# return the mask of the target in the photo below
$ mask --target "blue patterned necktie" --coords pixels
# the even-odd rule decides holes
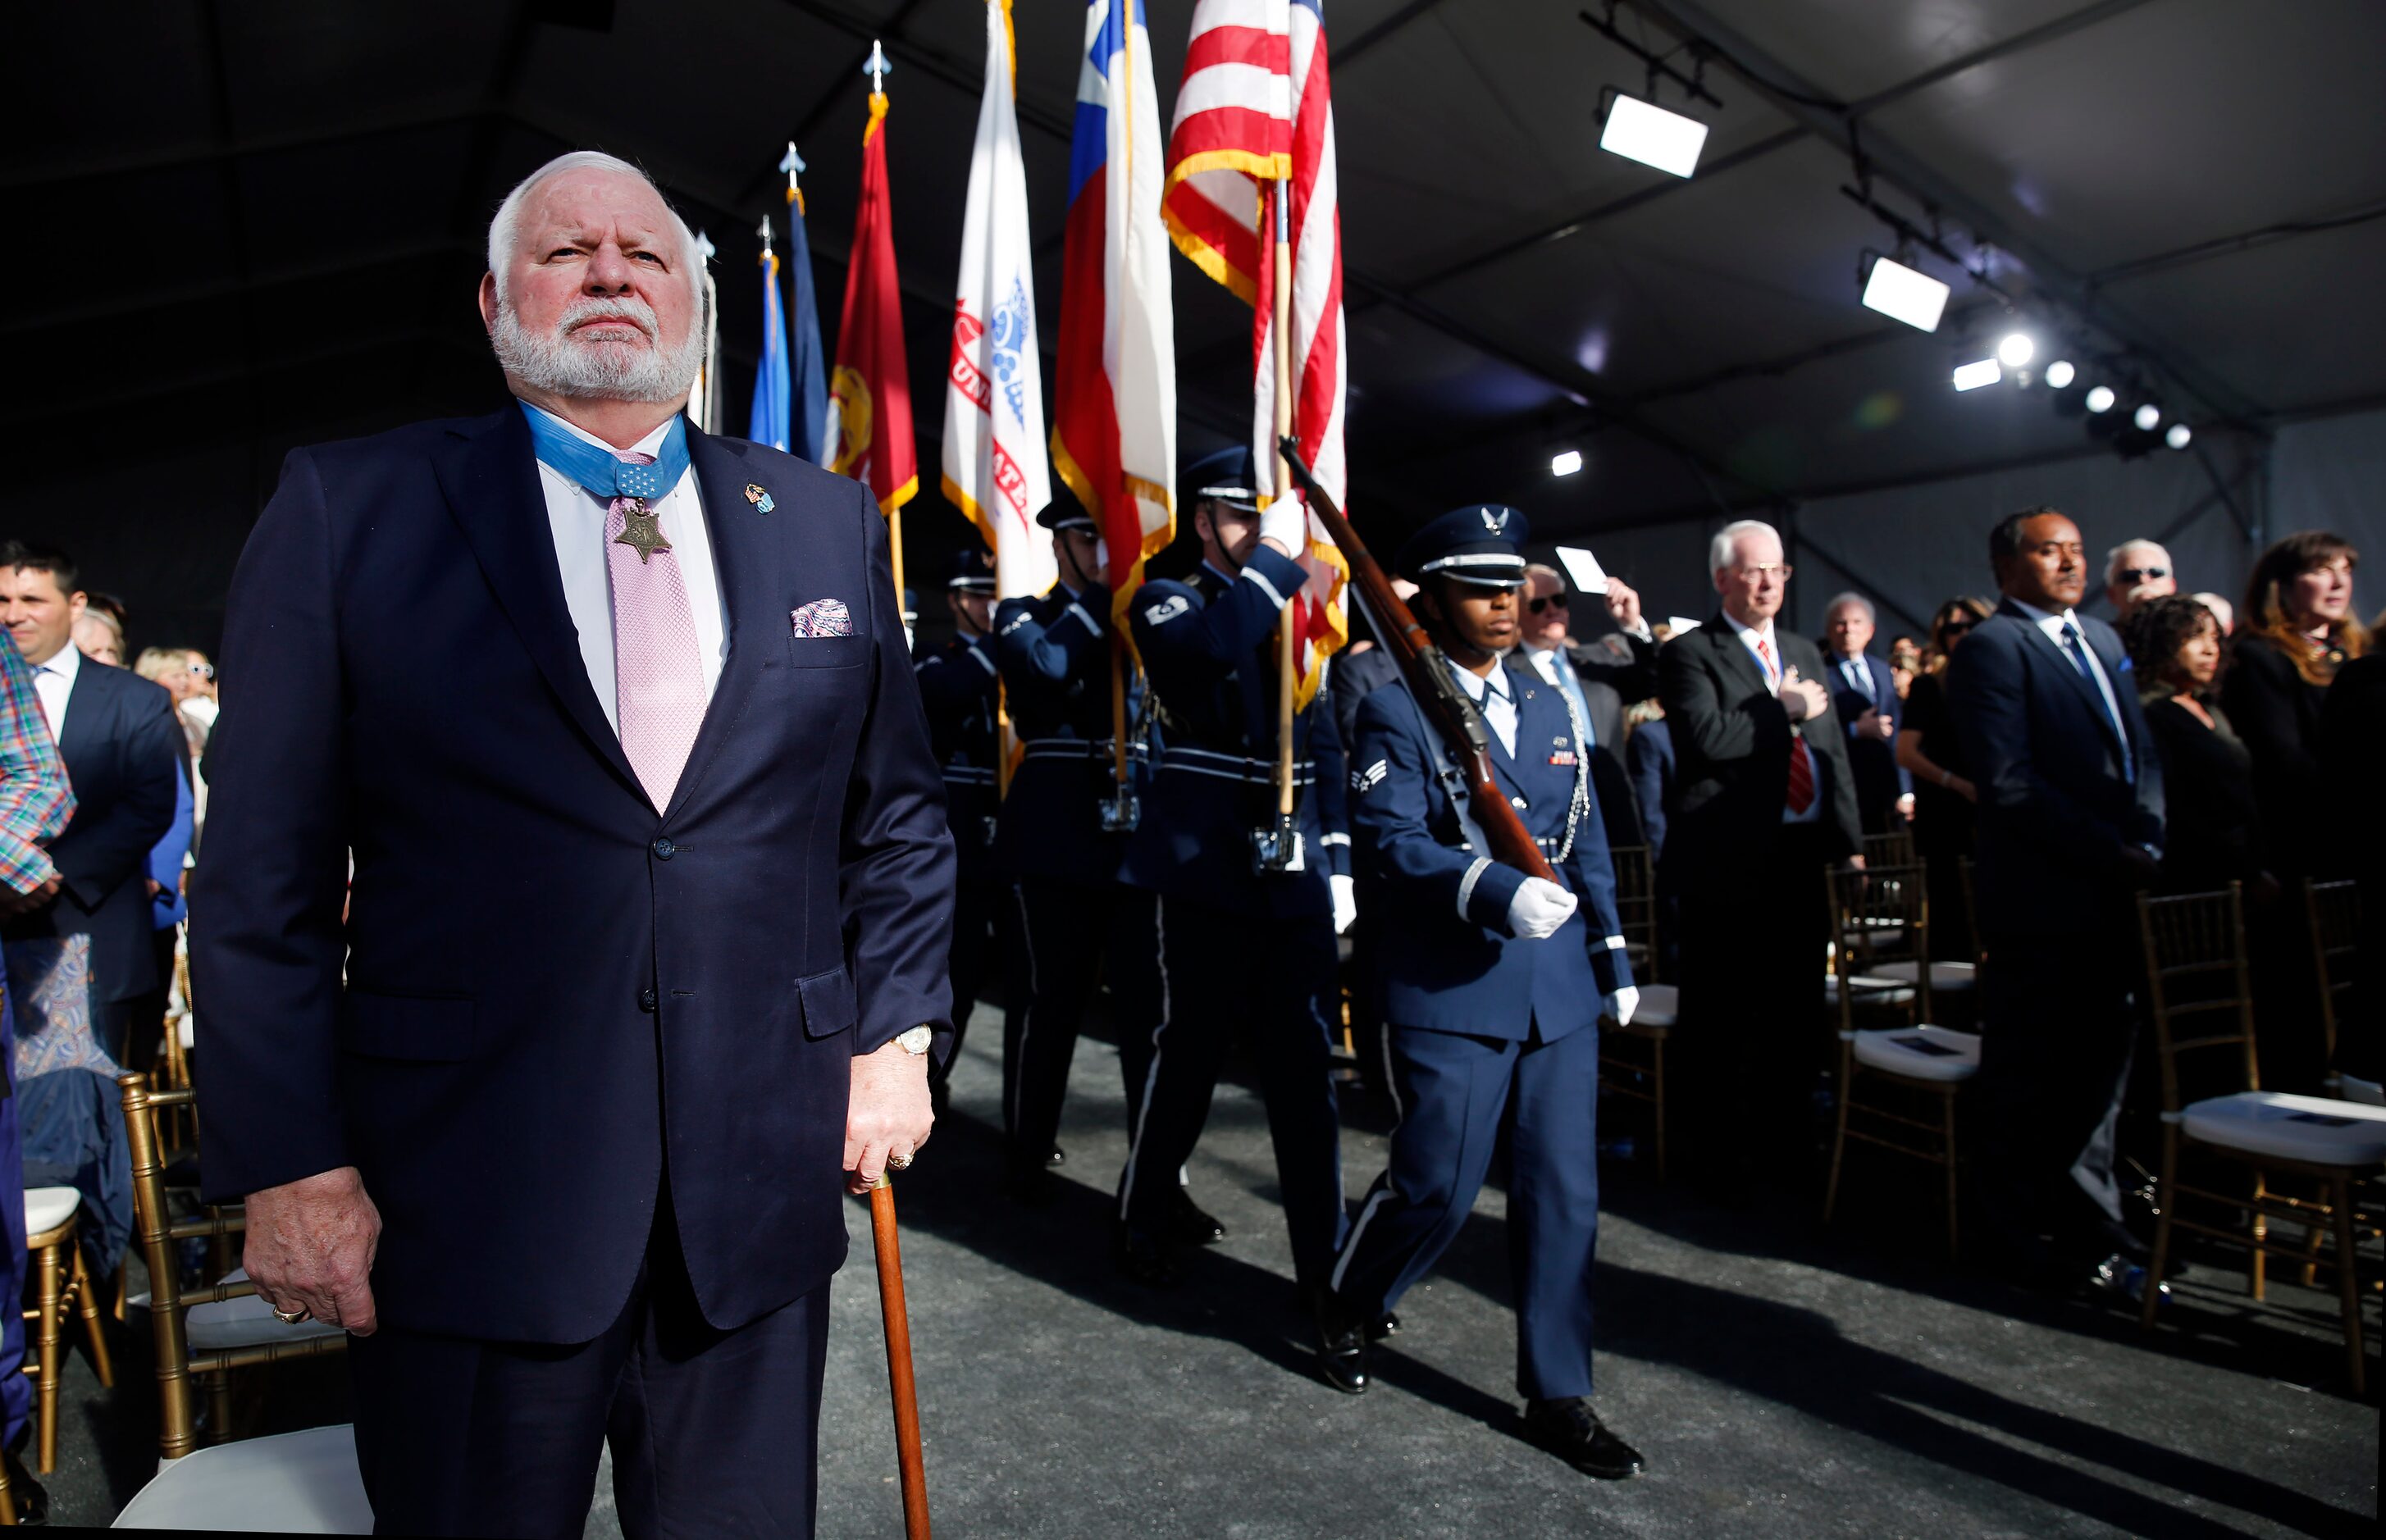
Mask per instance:
[[[2125,778],[2134,784],[2134,761],[2129,750],[2127,735],[2086,657],[2083,636],[2074,621],[2066,618],[2062,629],[2063,649],[2072,664],[2089,684],[2120,746]]]

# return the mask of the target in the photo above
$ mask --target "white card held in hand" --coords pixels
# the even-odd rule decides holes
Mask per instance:
[[[1673,634],[1679,635],[1699,628],[1702,623],[1701,620],[1676,615],[1668,618],[1668,626]]]
[[[1576,591],[1589,595],[1605,595],[1608,588],[1608,579],[1590,551],[1584,548],[1559,545],[1555,553]]]

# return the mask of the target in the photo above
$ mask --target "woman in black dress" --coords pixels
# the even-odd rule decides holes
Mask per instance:
[[[2279,900],[2279,885],[2268,869],[2266,841],[2254,791],[2252,756],[2223,710],[2207,700],[2221,669],[2221,635],[2216,616],[2195,598],[2166,596],[2146,602],[2123,625],[2144,712],[2162,766],[2166,812],[2162,883],[2171,893],[2212,892],[2241,882],[2253,907],[2272,909]]]
[[[1932,619],[1928,660],[1906,691],[1903,724],[1895,744],[1896,760],[1912,777],[1915,798],[1913,822],[1915,851],[1926,866],[1931,919],[1929,944],[1934,961],[1973,961],[1970,917],[1962,881],[1962,863],[1973,854],[1976,788],[1967,777],[1942,685],[1949,655],[1969,631],[1992,612],[1981,599],[1960,595],[1942,604]]]
[[[2317,756],[2317,723],[2328,689],[2341,666],[2367,652],[2370,637],[2353,611],[2353,574],[2358,553],[2342,537],[2324,532],[2301,532],[2276,543],[2259,558],[2252,573],[2221,699],[2252,755],[2255,790],[2273,846],[2276,870],[2283,880],[2345,875],[2343,845],[2329,814],[2331,800]]]

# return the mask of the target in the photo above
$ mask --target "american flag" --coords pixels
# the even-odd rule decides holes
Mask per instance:
[[[1295,436],[1322,485],[1347,507],[1347,350],[1343,314],[1337,165],[1322,0],[1198,0],[1171,136],[1163,215],[1174,243],[1196,266],[1253,305],[1254,452],[1262,467],[1275,464],[1274,218],[1270,193],[1274,185],[1288,187],[1292,282],[1289,307]],[[1304,564],[1311,579],[1296,601],[1295,626],[1300,645],[1300,701],[1315,694],[1324,660],[1347,639],[1346,562],[1312,517]]]

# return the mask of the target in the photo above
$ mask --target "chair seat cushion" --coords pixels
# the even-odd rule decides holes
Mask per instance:
[[[28,1237],[38,1236],[55,1229],[74,1216],[81,1202],[79,1190],[70,1186],[46,1186],[25,1189],[26,1231]]]
[[[113,1528],[132,1529],[331,1534],[370,1534],[374,1519],[360,1479],[351,1425],[341,1424],[204,1447],[163,1466],[115,1519]]]
[[[1856,1032],[1852,1035],[1852,1054],[1858,1062],[1873,1069],[1914,1079],[1950,1083],[1969,1080],[1978,1070],[1981,1040],[1978,1035],[1928,1024],[1901,1029]]]
[[[1873,974],[1861,974],[1852,980],[1856,1003],[1865,1005],[1903,1005],[1914,1000],[1916,993],[1910,983],[1902,985],[1895,979]],[[1827,1005],[1837,1006],[1840,996],[1840,979],[1827,973],[1824,983],[1824,1000]]]
[[[1678,1023],[1679,1001],[1678,986],[1654,983],[1639,985],[1639,997],[1631,1024],[1616,1029],[1611,1021],[1603,1022],[1610,1030],[1640,1031],[1645,1034],[1673,1028]]]
[[[1974,964],[1956,962],[1932,962],[1930,966],[1930,983],[1934,992],[1946,993],[1966,990],[1975,987],[1977,970]],[[1896,980],[1910,985],[1916,981],[1917,964],[1908,959],[1878,963],[1869,970],[1870,976]]]
[[[343,1334],[344,1328],[311,1319],[295,1324],[284,1324],[273,1316],[271,1306],[263,1297],[253,1294],[193,1306],[184,1316],[189,1346],[195,1353]],[[234,1269],[223,1282],[246,1281],[245,1269]]]
[[[2188,1136],[2224,1148],[2322,1165],[2349,1168],[2375,1167],[2386,1161],[2386,1108],[2342,1100],[2268,1092],[2248,1092],[2191,1103],[2179,1117]]]
[[[2386,1086],[2377,1081],[2366,1080],[2352,1075],[2340,1073],[2337,1077],[2339,1096],[2345,1101],[2375,1107],[2386,1107]]]

